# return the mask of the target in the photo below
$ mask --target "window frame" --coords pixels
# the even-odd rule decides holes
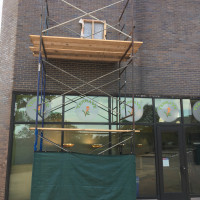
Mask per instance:
[[[85,19],[80,20],[82,21],[81,24],[82,24],[81,33],[81,38],[85,38],[84,35],[84,30],[85,26],[84,26],[86,22],[89,23],[93,24],[92,25],[92,32],[91,39],[94,39],[94,25],[95,23],[99,23],[104,25],[104,30],[102,31],[103,33],[103,38],[100,40],[104,39],[102,40],[106,40],[106,21],[104,20],[99,20]]]

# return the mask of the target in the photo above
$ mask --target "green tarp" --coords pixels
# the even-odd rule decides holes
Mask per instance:
[[[44,153],[36,152],[34,155],[34,160],[32,181],[31,200],[136,200],[136,186],[135,163],[135,155],[106,156],[89,155],[73,153]]]

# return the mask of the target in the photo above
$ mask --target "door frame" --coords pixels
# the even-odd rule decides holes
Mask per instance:
[[[184,133],[183,129],[181,125],[174,125],[166,124],[168,125],[163,124],[158,124],[156,127],[157,152],[157,163],[158,181],[159,184],[158,191],[160,199],[161,200],[189,200],[188,185],[188,175],[187,166],[186,153],[186,149]],[[161,142],[162,140],[160,132],[165,129],[178,132],[178,138],[180,158],[180,169],[181,177],[182,193],[164,193],[163,171],[162,155],[161,148],[162,150]]]

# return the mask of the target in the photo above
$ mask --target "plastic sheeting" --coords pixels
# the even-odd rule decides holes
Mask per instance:
[[[135,163],[135,155],[106,156],[89,155],[73,153],[50,153],[34,152],[34,160],[32,181],[31,200],[136,200],[136,186]]]

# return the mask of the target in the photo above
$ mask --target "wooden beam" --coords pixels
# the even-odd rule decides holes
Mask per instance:
[[[111,132],[118,133],[127,133],[136,132],[140,132],[140,130],[117,130],[101,129],[80,129],[64,128],[42,128],[38,127],[37,129],[39,130],[48,131],[75,131],[90,132],[108,132],[113,133]],[[30,127],[29,130],[35,130],[35,127]]]
[[[117,58],[112,58],[98,57],[94,57],[78,56],[80,57],[76,56],[73,56],[69,55],[71,56],[63,55],[47,55],[48,59],[61,59],[76,60],[94,61],[105,62],[117,62],[121,59]],[[33,53],[34,58],[35,57],[39,57],[39,54],[37,54]]]
[[[80,49],[80,47],[85,48],[83,49],[88,48],[92,51],[97,50],[97,51],[100,50],[106,51],[106,50],[110,51],[119,52],[125,51],[131,43],[131,41],[127,41],[109,40],[89,39],[75,38],[68,38],[48,36],[43,36],[43,40],[46,48],[52,48],[65,49],[65,48],[69,49],[73,48]],[[40,41],[38,36],[30,36],[31,38],[31,40],[34,46],[39,46]],[[136,52],[142,44],[142,42],[136,42],[138,41],[134,42],[134,48]]]
[[[45,41],[44,43],[46,48],[64,49],[84,50],[97,51],[106,51],[121,52],[125,52],[128,47],[129,46],[125,46],[115,45],[116,46],[110,45],[100,45],[96,44],[96,45],[87,44],[69,43],[47,42]],[[135,45],[134,48],[134,49],[135,54],[138,50],[140,46],[139,45]],[[39,41],[36,42],[38,43],[34,43],[34,47],[39,47]],[[130,51],[129,51],[130,53],[132,52]]]
[[[118,53],[125,52],[125,49],[121,49],[120,47],[114,47],[114,48],[112,47],[108,48],[110,47],[98,46],[91,46],[93,47],[86,45],[88,46],[84,45],[80,45],[76,44],[73,46],[70,44],[71,45],[59,44],[54,44],[45,42],[45,48],[62,49],[64,50],[65,49],[78,50],[93,51],[113,52]],[[138,51],[139,47],[135,46],[134,49],[135,54]],[[35,44],[34,43],[34,47],[39,48],[39,43],[37,45]],[[131,54],[133,52],[131,51],[127,52]]]
[[[49,58],[56,59],[84,60],[92,61],[113,62],[118,62],[127,50],[132,43],[131,41],[108,40],[74,38],[65,37],[43,36],[43,40],[48,59]],[[29,48],[34,52],[34,56],[38,56],[39,50],[40,36],[36,35],[30,35],[31,40],[34,46]],[[134,41],[134,53],[136,53],[142,44],[144,42]],[[127,54],[123,60],[124,61],[128,59],[132,53],[130,48],[127,53]]]
[[[65,54],[70,55],[68,54],[73,55],[77,55],[81,56],[79,55],[94,56],[100,56],[111,57],[115,57],[119,58],[123,56],[124,52],[117,52],[101,51],[96,51],[80,50],[63,49],[46,48],[45,49],[46,53],[49,55],[67,55]],[[31,50],[32,51],[37,54],[39,53],[39,47],[29,47]],[[130,58],[128,57],[132,54],[128,53],[129,54],[125,57]]]
[[[77,38],[70,37],[66,37],[48,36],[42,36],[42,37],[44,41],[55,42],[67,42],[71,43],[86,44],[95,44],[93,45],[100,44],[106,45],[108,44],[113,46],[117,45],[126,46],[127,48],[132,41],[113,40],[109,40],[95,39]],[[35,41],[39,41],[40,37],[39,35],[30,35],[30,37],[33,44]],[[140,41],[134,41],[135,45],[136,44],[142,45],[144,43]]]

